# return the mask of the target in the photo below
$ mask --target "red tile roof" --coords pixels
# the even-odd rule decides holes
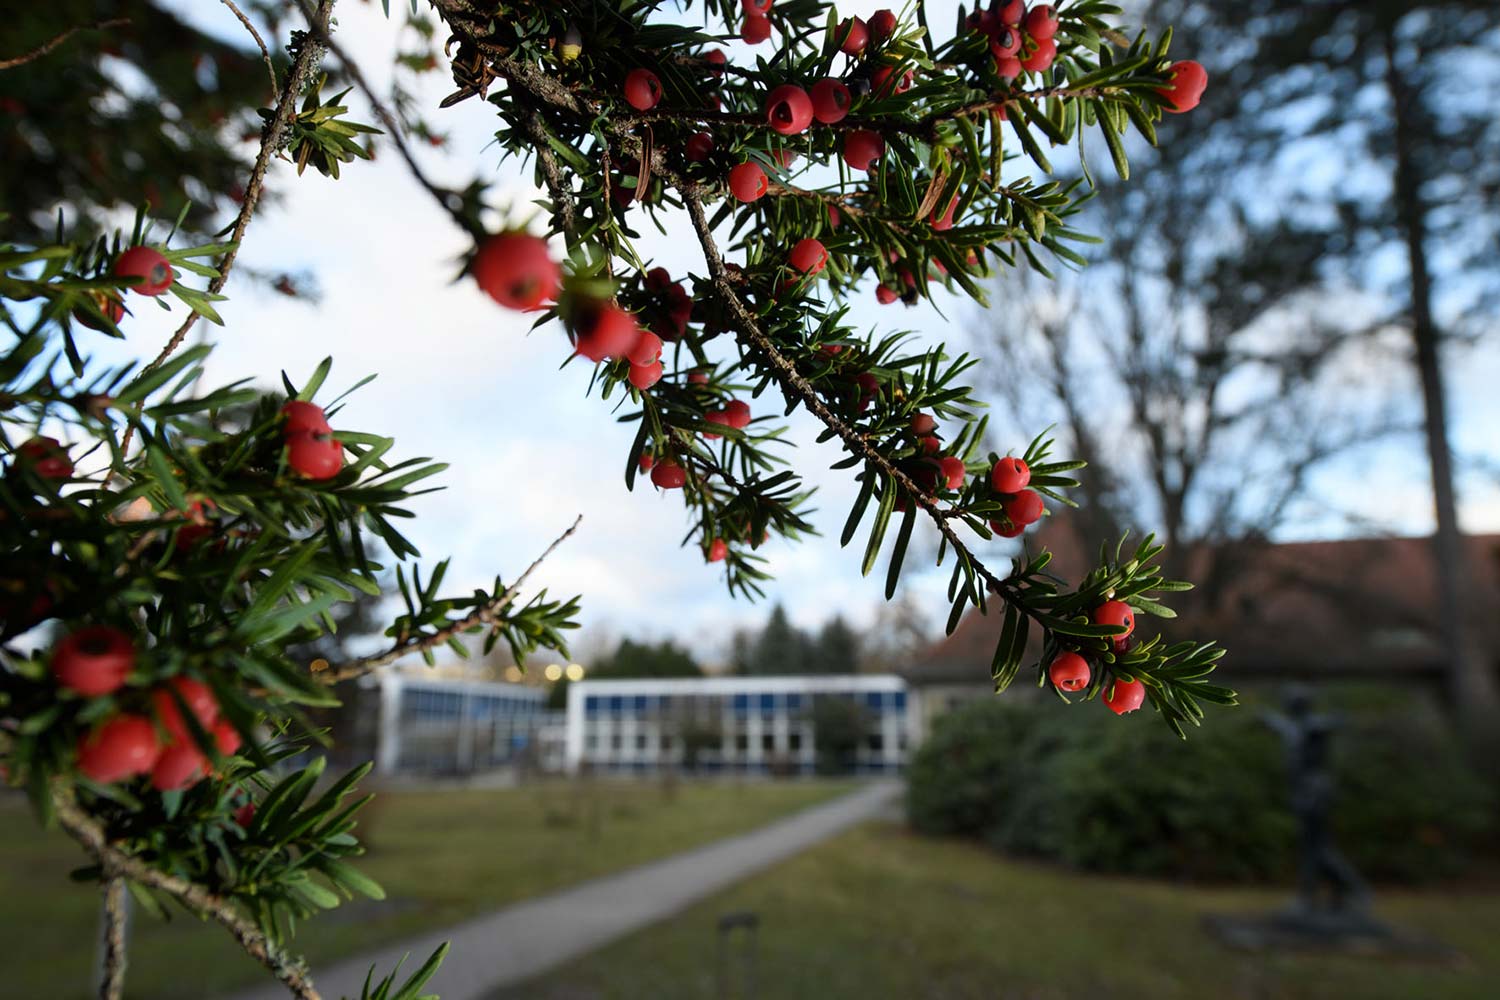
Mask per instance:
[[[1226,680],[1258,673],[1376,673],[1440,669],[1443,652],[1437,636],[1437,592],[1429,538],[1369,538],[1265,545],[1237,553],[1205,548],[1190,556],[1188,578],[1203,582],[1218,556],[1220,576],[1211,605],[1196,594],[1177,595],[1178,620],[1142,619],[1142,628],[1161,628],[1168,638],[1216,639],[1230,651],[1223,664]],[[985,683],[1000,629],[1000,615],[970,611],[952,634],[938,642],[906,674],[916,683],[967,680]],[[1500,535],[1467,537],[1471,629],[1481,648],[1500,661]],[[1049,538],[1059,576],[1076,580],[1088,567],[1066,538]]]

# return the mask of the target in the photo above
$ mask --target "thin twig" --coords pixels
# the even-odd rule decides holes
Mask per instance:
[[[270,93],[273,98],[279,93],[279,85],[268,48],[258,31],[249,19],[232,0],[220,0],[241,22],[257,44],[259,48],[270,79]]]
[[[126,944],[127,901],[125,880],[119,876],[107,877],[102,884],[103,953],[99,995],[100,1000],[122,1000],[128,959]]]
[[[19,56],[0,61],[0,70],[6,70],[20,66],[45,56],[80,31],[89,30],[99,30],[127,25],[131,23],[131,18],[122,17],[98,21],[90,25],[77,26],[68,29],[31,51]]]
[[[105,829],[80,807],[70,788],[58,782],[53,788],[52,803],[60,825],[96,859],[110,879],[127,879],[171,895],[195,914],[212,919],[227,929],[245,951],[272,972],[297,1000],[322,1000],[301,961],[285,954],[236,908],[235,904],[186,879],[163,872],[109,844]]]
[[[324,25],[313,29],[319,41],[338,58],[349,78],[368,100],[376,116],[382,121],[398,151],[413,176],[433,197],[462,229],[477,237],[483,235],[472,220],[466,217],[449,202],[455,192],[440,188],[429,179],[416,160],[405,140],[401,124],[370,85],[354,60],[350,58]]]
[[[274,116],[263,132],[260,149],[245,188],[244,200],[230,238],[230,246],[219,265],[219,274],[208,285],[206,293],[210,297],[220,292],[226,283],[238,253],[244,233],[257,207],[270,161],[274,155],[287,126],[295,115],[298,98],[317,61],[320,47],[306,44],[299,52],[286,80]],[[191,311],[158,356],[141,370],[143,374],[160,366],[176,351],[199,318],[199,313]],[[317,10],[309,16],[309,27],[325,35],[335,0],[320,0]]]
[[[582,519],[580,514],[572,524],[547,547],[510,586],[492,600],[464,617],[431,634],[399,640],[390,648],[380,653],[346,662],[333,669],[319,672],[315,675],[321,682],[330,685],[361,676],[381,666],[387,665],[414,653],[432,649],[473,628],[494,623],[502,612],[514,601],[525,581],[559,546],[575,532]]]
[[[778,350],[734,290],[713,236],[698,189],[690,186],[681,191],[705,256],[716,293],[729,310],[746,342],[765,358],[773,376],[786,394],[799,400],[853,452],[894,480],[933,520],[940,532],[956,550],[963,552],[993,592],[1025,609],[1011,585],[996,576],[975,558],[949,523],[946,513],[930,495],[868,440],[829,409],[819,393],[798,371],[795,365]]]
[[[576,242],[577,218],[575,201],[572,190],[563,177],[563,172],[550,145],[547,132],[539,114],[533,111],[527,118],[527,131],[535,142],[539,161],[546,183],[557,205],[558,220],[562,229],[570,242]]]

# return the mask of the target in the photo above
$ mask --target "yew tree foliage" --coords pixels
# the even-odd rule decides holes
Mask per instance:
[[[1094,570],[1073,584],[1049,574],[1049,554],[1028,543],[1004,571],[992,569],[995,533],[1014,539],[1042,516],[1066,516],[1076,463],[1054,457],[1046,431],[1001,455],[988,449],[982,406],[962,380],[978,360],[899,332],[857,330],[848,307],[856,296],[912,304],[945,290],[984,302],[984,278],[998,268],[1082,264],[1070,218],[1089,195],[1097,150],[1125,177],[1127,133],[1153,143],[1164,110],[1189,108],[1167,33],[1125,35],[1113,6],[1091,0],[1056,5],[1051,17],[1010,1],[933,26],[922,6],[855,25],[818,0],[694,3],[434,0],[407,27],[446,53],[455,88],[441,106],[482,99],[494,107],[499,149],[530,163],[545,194],[541,223],[493,233],[482,185],[446,192],[422,175],[404,136],[436,137],[403,90],[390,108],[339,47],[329,0],[293,4],[305,21],[264,64],[276,99],[259,113],[259,145],[235,219],[215,243],[179,237],[191,191],[172,225],[143,210],[131,229],[93,238],[61,216],[51,238],[34,232],[35,204],[0,205],[19,220],[0,247],[0,317],[11,339],[0,358],[0,547],[0,751],[6,777],[89,851],[111,915],[125,886],[149,909],[172,903],[219,922],[298,997],[319,995],[285,943],[299,921],[353,893],[381,893],[353,864],[360,769],[329,783],[307,756],[322,738],[301,710],[331,703],[330,684],[445,644],[463,655],[465,634],[508,643],[518,658],[540,647],[563,651],[577,602],[517,597],[526,575],[460,596],[440,596],[444,563],[425,572],[397,525],[444,466],[400,453],[378,430],[342,426],[329,361],[269,392],[244,381],[203,390],[204,347],[179,349],[195,321],[212,322],[273,161],[335,177],[367,156],[374,127],[350,120],[346,91],[324,96],[326,72],[365,92],[388,139],[443,210],[475,238],[474,279],[501,302],[535,304],[569,363],[595,363],[593,386],[637,432],[624,461],[626,487],[678,489],[689,514],[689,536],[737,594],[760,594],[767,538],[809,535],[808,490],[785,450],[786,416],[806,409],[860,486],[840,543],[859,542],[864,573],[883,567],[887,597],[896,591],[918,519],[933,522],[951,569],[949,631],[968,608],[993,609],[1004,621],[991,669],[997,692],[1014,680],[1035,647],[1038,683],[1061,652],[1081,652],[1092,671],[1075,696],[1127,711],[1144,696],[1177,734],[1234,694],[1205,680],[1223,652],[1211,643],[1138,635],[1100,609],[1171,618],[1162,596],[1188,585],[1162,578],[1153,541],[1107,547]],[[381,589],[364,541],[373,534],[393,557],[402,604],[382,653],[317,669],[286,654],[333,629],[336,606]],[[184,317],[169,345],[143,366],[91,362],[90,338],[120,336],[138,310],[163,306]],[[674,279],[636,250],[641,225],[691,227],[703,266]],[[441,955],[413,976],[367,983],[364,995],[415,997]],[[1082,178],[1054,181],[1049,157],[1073,146]],[[111,950],[103,995],[118,996],[123,965]],[[8,73],[46,73],[45,52],[7,66]],[[732,61],[718,43],[770,36]]]

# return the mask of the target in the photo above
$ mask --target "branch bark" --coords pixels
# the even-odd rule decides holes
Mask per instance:
[[[387,665],[412,654],[435,648],[470,629],[494,623],[505,609],[513,602],[527,579],[561,544],[575,532],[582,519],[580,514],[571,525],[549,545],[505,591],[490,602],[461,619],[429,635],[399,640],[390,648],[378,654],[349,661],[333,669],[316,674],[319,680],[330,685],[361,676],[381,666]]]
[[[128,914],[127,910],[128,900],[124,878],[116,876],[107,878],[101,885],[102,895],[102,938],[99,1000],[122,1000],[128,961],[126,942]]]
[[[77,26],[66,30],[34,49],[19,56],[0,61],[0,71],[11,69],[34,61],[45,56],[67,41],[75,34],[84,30],[99,30],[127,25],[131,23],[131,18],[123,17],[97,21],[91,25]]]
[[[109,842],[104,828],[78,804],[71,788],[58,782],[52,789],[52,803],[60,826],[97,860],[111,881],[127,879],[170,895],[195,914],[214,920],[226,929],[249,955],[264,966],[299,1000],[321,1000],[302,962],[284,952],[272,942],[228,900],[215,895],[196,883],[158,870],[121,850]]]

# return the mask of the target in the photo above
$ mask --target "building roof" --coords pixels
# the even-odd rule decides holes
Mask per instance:
[[[1175,600],[1182,616],[1170,621],[1142,618],[1142,629],[1161,628],[1168,639],[1195,638],[1216,640],[1230,651],[1223,664],[1227,675],[1380,675],[1433,672],[1442,669],[1443,651],[1438,632],[1437,590],[1429,538],[1376,538],[1271,544],[1233,552],[1204,548],[1189,555],[1187,577],[1201,582],[1218,562],[1212,601]],[[914,684],[963,682],[988,683],[988,670],[1001,627],[1000,614],[981,615],[975,610],[966,615],[952,634],[937,643],[903,674]],[[1491,657],[1500,660],[1500,534],[1465,538],[1468,568],[1471,578],[1469,609],[1474,638]],[[1057,544],[1054,565],[1064,578],[1076,579],[1088,568],[1074,547]]]

